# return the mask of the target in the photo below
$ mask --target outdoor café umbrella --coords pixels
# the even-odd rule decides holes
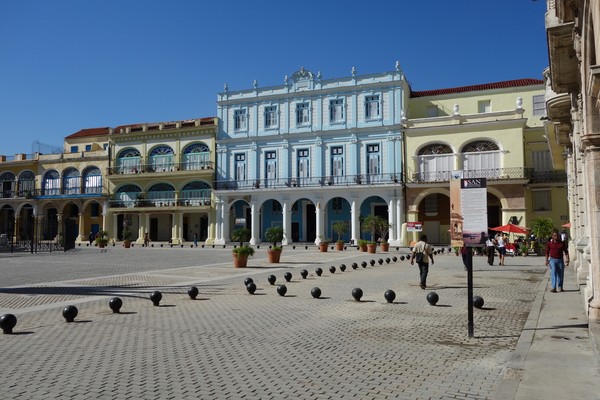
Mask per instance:
[[[567,223],[566,223],[560,226],[566,228],[571,228],[571,223],[569,222]]]
[[[492,228],[489,229],[500,232],[513,233],[526,235],[529,228],[524,227],[517,225],[509,223],[504,225]]]

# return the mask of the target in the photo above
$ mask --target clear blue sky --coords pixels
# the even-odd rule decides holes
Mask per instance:
[[[360,75],[392,70],[398,59],[413,90],[428,90],[524,78],[541,78],[548,61],[544,26],[545,0],[391,0],[387,1],[317,0],[292,1],[282,0],[222,0],[218,1],[184,0],[0,0],[0,154],[30,153],[34,140],[61,147],[64,137],[85,128],[216,116],[216,95],[228,82],[230,90],[249,89],[256,78],[260,86],[277,85],[302,66],[314,72],[320,71],[325,79],[349,75],[354,65]]]

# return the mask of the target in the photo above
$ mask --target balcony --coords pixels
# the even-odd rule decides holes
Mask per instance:
[[[109,200],[109,208],[123,208],[127,209],[132,208],[153,208],[176,207],[201,207],[206,208],[211,206],[211,197],[205,197],[203,198],[175,199],[171,198],[155,199],[145,199],[123,200]]]
[[[183,171],[197,171],[206,170],[211,172],[214,171],[214,162],[210,161],[200,161],[198,162],[167,163],[158,165],[156,164],[146,164],[126,165],[114,167],[109,167],[107,170],[108,175],[114,175],[147,174]]]
[[[534,184],[541,183],[545,184],[550,183],[562,183],[566,184],[567,180],[567,175],[566,171],[533,171],[531,178],[530,183]]]
[[[273,179],[237,180],[224,180],[216,182],[216,190],[249,190],[272,189],[296,189],[320,187],[356,187],[374,185],[389,185],[402,184],[401,176],[392,174],[367,174],[363,175],[346,175],[334,176],[304,177]]]
[[[471,179],[469,178],[485,178],[491,181],[496,181],[522,179],[530,180],[533,169],[526,167],[514,167],[510,168],[499,168],[472,170],[463,170],[461,178]],[[427,184],[428,183],[442,183],[449,182],[452,176],[452,171],[435,171],[431,172],[419,172],[413,174],[411,183]]]

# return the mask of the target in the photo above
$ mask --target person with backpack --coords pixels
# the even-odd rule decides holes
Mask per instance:
[[[428,274],[429,268],[429,259],[431,260],[431,264],[434,265],[433,252],[433,247],[427,243],[427,235],[423,234],[420,238],[420,241],[416,243],[412,250],[411,265],[414,265],[415,260],[416,260],[420,273],[420,285],[421,289],[426,289],[426,282]]]

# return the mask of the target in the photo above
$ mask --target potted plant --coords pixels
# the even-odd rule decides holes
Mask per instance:
[[[269,262],[274,263],[279,263],[282,251],[282,246],[277,246],[277,243],[283,241],[285,234],[282,226],[274,226],[269,228],[265,232],[265,240],[272,243],[271,248],[267,251]]]
[[[358,246],[361,252],[366,252],[367,250],[367,245],[368,241],[366,240],[361,239],[359,240],[358,241]]]
[[[543,255],[545,251],[545,245],[547,241],[551,236],[554,226],[552,219],[548,217],[534,219],[531,223],[531,231],[536,238],[536,249],[537,255]]]
[[[231,237],[233,241],[239,242],[239,247],[234,248],[232,253],[234,261],[234,267],[238,268],[247,266],[247,261],[250,256],[254,255],[254,248],[243,244],[251,239],[251,233],[249,229],[245,228],[239,228],[232,232]]]
[[[519,248],[520,252],[522,256],[527,256],[528,254],[529,247],[526,242],[525,243],[524,241],[520,243]]]
[[[390,225],[387,220],[383,218],[378,216],[377,219],[377,223],[378,227],[377,228],[380,235],[380,237],[379,241],[381,250],[385,252],[389,251],[389,244],[387,240],[387,236],[390,228]]]
[[[345,243],[343,239],[343,235],[347,232],[349,225],[346,221],[337,221],[332,224],[332,229],[334,230],[338,237],[336,243],[336,250],[340,251],[344,249],[344,245]]]
[[[328,239],[323,237],[324,236],[319,236],[320,241],[319,244],[319,248],[321,252],[327,252],[329,243],[329,241]]]
[[[95,244],[100,248],[105,248],[109,241],[108,232],[103,230],[101,230],[97,232],[95,239]]]
[[[122,235],[123,245],[125,248],[130,248],[131,244],[131,240],[132,234],[131,230],[126,226],[125,226],[122,231]]]
[[[371,240],[367,242],[367,253],[376,253],[376,249],[377,243],[375,240],[376,234],[379,228],[379,217],[374,215],[369,215],[363,219],[362,230],[365,232],[371,232]]]

